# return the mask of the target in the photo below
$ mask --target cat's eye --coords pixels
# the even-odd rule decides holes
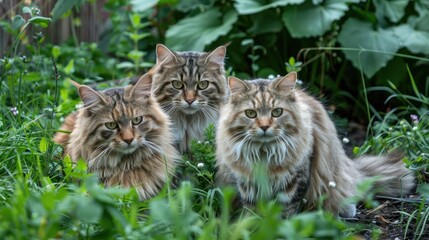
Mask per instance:
[[[273,117],[280,117],[283,113],[283,109],[281,108],[277,108],[273,109],[271,113]]]
[[[183,82],[175,80],[173,81],[172,82],[172,86],[177,89],[182,89],[184,86]]]
[[[107,122],[106,124],[105,122],[105,126],[109,129],[112,130],[117,128],[118,126],[119,125],[115,122]]]
[[[143,119],[143,116],[138,116],[140,117],[134,117],[136,118],[132,119],[132,123],[133,125],[137,125],[141,123]]]
[[[258,113],[254,110],[249,109],[245,110],[245,115],[249,118],[256,118],[257,114]]]
[[[209,84],[209,82],[207,81],[200,81],[197,86],[197,87],[199,90],[203,90],[207,88]]]

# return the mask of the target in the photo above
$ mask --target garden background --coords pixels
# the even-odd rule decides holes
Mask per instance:
[[[46,239],[50,238],[85,239],[109,238],[122,239],[267,239],[288,238],[360,239],[356,236],[377,239],[428,239],[429,153],[429,0],[381,0],[234,0],[117,0],[43,0],[0,0],[0,235],[8,239]],[[382,154],[399,147],[406,153],[403,163],[416,172],[418,186],[414,195],[388,199],[370,192],[371,181],[364,182],[359,188],[362,194],[351,200],[361,202],[358,217],[341,221],[323,210],[303,213],[286,220],[281,218],[281,207],[272,202],[261,203],[254,211],[246,210],[241,213],[231,210],[232,189],[218,189],[214,184],[214,128],[207,129],[206,141],[192,143],[195,160],[191,163],[183,156],[186,167],[196,178],[177,189],[166,188],[158,198],[139,203],[135,192],[118,188],[105,189],[98,184],[95,177],[87,173],[84,162],[73,167],[69,158],[62,159],[60,147],[52,142],[52,137],[66,115],[75,110],[80,101],[77,92],[67,78],[102,89],[125,84],[145,73],[155,63],[155,45],[161,42],[174,51],[207,51],[228,43],[226,64],[227,74],[246,79],[272,77],[298,71],[301,85],[325,104],[337,126],[345,147],[352,157],[367,153]]]

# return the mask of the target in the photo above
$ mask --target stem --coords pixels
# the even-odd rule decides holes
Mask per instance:
[[[314,47],[312,48],[304,48],[299,51],[298,56],[300,55],[302,51],[319,51],[323,50],[328,51],[347,51],[362,52],[360,53],[367,52],[374,53],[391,55],[405,58],[429,62],[429,58],[418,57],[410,55],[405,54],[395,53],[378,50],[369,49],[361,48],[354,48],[334,47]]]

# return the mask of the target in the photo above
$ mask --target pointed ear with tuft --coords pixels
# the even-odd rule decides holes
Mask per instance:
[[[225,57],[226,55],[226,46],[229,44],[221,46],[220,46],[211,52],[209,54],[205,60],[205,63],[213,63],[218,65],[223,66]]]
[[[79,85],[78,89],[80,97],[83,102],[85,107],[86,107],[95,103],[101,103],[99,102],[106,103],[105,99],[96,91],[88,86],[84,85]]]
[[[157,58],[156,65],[159,65],[164,64],[174,61],[176,61],[177,63],[177,59],[174,53],[165,46],[162,44],[157,44],[156,49],[156,54]]]
[[[152,74],[150,73],[146,73],[141,77],[133,87],[130,93],[130,96],[133,97],[139,97],[145,95],[149,95],[151,90],[152,78]]]
[[[239,79],[235,77],[229,77],[228,80],[229,87],[231,92],[231,94],[238,94],[243,93],[249,90],[249,88],[247,84],[242,80]]]
[[[291,72],[285,76],[281,78],[279,78],[273,81],[273,83],[271,84],[275,90],[282,91],[287,91],[293,89],[295,86],[297,78],[297,73],[295,72]]]

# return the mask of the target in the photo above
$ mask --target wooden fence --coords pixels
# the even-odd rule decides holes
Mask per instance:
[[[69,17],[55,21],[47,28],[41,30],[46,38],[46,41],[51,43],[58,44],[71,38],[76,39],[79,41],[92,42],[97,41],[102,30],[107,21],[109,16],[107,12],[103,10],[103,5],[108,0],[97,0],[92,3],[85,2],[79,9],[79,11],[74,10],[72,13],[74,18]],[[12,21],[13,17],[18,14],[27,19],[29,18],[28,14],[23,14],[21,9],[25,6],[40,8],[40,16],[50,17],[51,12],[57,0],[0,0],[0,19],[3,20]],[[0,57],[4,56],[12,45],[13,37],[0,27]],[[32,35],[40,31],[40,29],[33,29],[29,27],[26,33],[29,41],[32,41]],[[80,26],[73,25],[73,18],[80,20]],[[75,0],[66,0],[70,2]]]

